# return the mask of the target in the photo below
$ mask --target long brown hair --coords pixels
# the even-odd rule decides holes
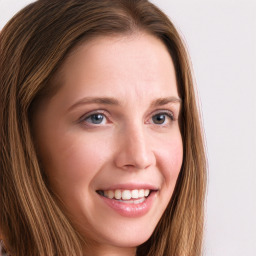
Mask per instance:
[[[166,45],[173,60],[175,67],[179,93],[182,100],[182,109],[180,122],[183,141],[184,153],[183,163],[172,198],[168,206],[150,239],[137,248],[137,255],[144,256],[201,256],[203,229],[204,203],[206,176],[206,162],[202,132],[189,59],[183,43],[173,24],[164,13],[147,0],[39,0],[20,11],[4,28],[0,35],[0,103],[0,116],[1,132],[0,136],[1,206],[0,230],[6,247],[12,255],[82,255],[82,239],[50,191],[39,163],[36,153],[30,126],[31,111],[39,98],[53,95],[59,89],[50,81],[71,50],[81,42],[97,36],[134,33],[141,30],[158,38]]]

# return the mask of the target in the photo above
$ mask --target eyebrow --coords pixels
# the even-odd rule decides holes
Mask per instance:
[[[120,101],[117,100],[117,99],[110,97],[86,97],[84,98],[83,98],[71,106],[68,110],[69,111],[70,111],[79,106],[89,104],[94,104],[113,105],[121,105]],[[150,107],[155,107],[165,105],[171,103],[181,103],[181,99],[173,96],[171,97],[167,97],[155,99],[150,105]]]
[[[160,98],[153,101],[150,105],[150,107],[155,107],[165,105],[171,103],[181,103],[181,99],[177,97],[171,96],[173,97],[170,97]]]
[[[77,107],[81,105],[91,104],[95,104],[112,105],[120,105],[119,101],[117,99],[110,97],[86,97],[84,98],[83,98],[71,106],[68,110],[69,111],[70,111]]]

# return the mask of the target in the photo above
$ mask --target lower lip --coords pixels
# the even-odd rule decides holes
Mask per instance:
[[[140,217],[146,214],[151,208],[157,192],[156,191],[152,191],[148,197],[141,203],[137,204],[132,204],[124,203],[120,201],[114,199],[110,199],[103,196],[100,196],[107,205],[121,215],[125,217]]]

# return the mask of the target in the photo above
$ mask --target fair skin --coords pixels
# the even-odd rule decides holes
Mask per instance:
[[[169,53],[161,41],[150,35],[140,33],[127,36],[99,37],[81,45],[72,52],[53,80],[61,85],[59,90],[52,98],[42,101],[35,113],[33,126],[38,152],[51,187],[64,204],[69,216],[88,244],[84,249],[84,255],[105,256],[112,256],[116,255],[135,256],[136,248],[150,237],[169,202],[182,164],[183,152],[182,140],[178,121],[180,105],[173,63]],[[142,195],[137,194],[142,189]]]

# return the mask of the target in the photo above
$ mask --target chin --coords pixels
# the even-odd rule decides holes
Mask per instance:
[[[121,228],[119,232],[117,230],[110,235],[110,234],[106,237],[109,242],[110,243],[115,246],[120,247],[137,247],[142,244],[146,242],[150,237],[154,231],[154,227],[148,229],[146,226],[137,228],[139,227],[129,226],[131,227]]]
[[[130,237],[124,236],[126,237],[122,237],[124,238],[119,237],[108,241],[108,244],[114,247],[124,248],[128,248],[137,247],[146,242],[150,237],[150,235],[140,236],[134,235]]]
[[[149,227],[149,225],[139,225],[139,226],[132,224],[132,220],[129,220],[128,223],[120,225],[119,224],[110,226],[106,229],[106,227],[101,230],[95,230],[90,233],[88,231],[84,234],[85,240],[92,241],[93,244],[103,245],[107,245],[113,247],[124,248],[128,248],[137,247],[144,243],[149,239],[153,232],[155,227],[153,226]]]

